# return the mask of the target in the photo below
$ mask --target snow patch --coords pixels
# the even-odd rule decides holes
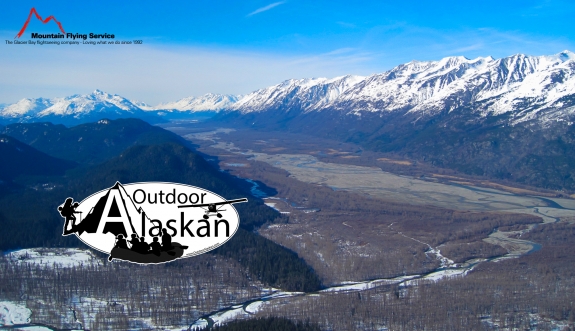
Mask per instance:
[[[17,304],[9,301],[0,301],[0,321],[3,326],[9,326],[17,324],[23,324],[30,323],[30,319],[32,312],[24,305]]]
[[[32,248],[28,249],[22,249],[8,253],[5,255],[15,263],[26,263],[43,266],[52,266],[57,265],[61,267],[71,267],[101,263],[100,259],[93,255],[93,253],[88,250],[84,250],[75,248]]]
[[[259,311],[261,307],[264,303],[263,301],[256,301],[246,306],[245,311],[251,314],[254,314]]]

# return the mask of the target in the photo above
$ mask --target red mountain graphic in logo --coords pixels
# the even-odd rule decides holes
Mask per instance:
[[[31,8],[31,9],[28,17],[19,33],[15,36],[15,39],[21,37],[25,31],[28,25],[33,14],[35,15],[38,20],[45,24],[52,20],[59,26],[60,31],[64,34],[65,34],[65,32],[60,22],[56,20],[56,18],[52,15],[48,17],[44,20],[37,12],[35,8]]]

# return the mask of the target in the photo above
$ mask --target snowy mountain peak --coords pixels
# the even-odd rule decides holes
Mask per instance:
[[[199,111],[217,111],[230,108],[241,96],[209,93],[203,96],[185,98],[178,101],[159,105],[154,107],[142,102],[131,101],[119,95],[108,93],[96,88],[91,94],[78,94],[50,99],[39,98],[35,99],[22,99],[16,103],[0,107],[0,118],[9,122],[18,121],[52,121],[68,123],[89,121],[91,119],[133,117],[155,118],[159,116],[166,119],[166,113],[170,113],[175,110],[183,113]]]
[[[203,111],[215,111],[226,110],[244,113],[274,110],[289,112],[337,111],[359,115],[363,112],[401,112],[430,116],[462,107],[482,117],[510,113],[514,123],[535,119],[543,121],[566,120],[570,123],[575,111],[575,54],[566,50],[553,55],[533,56],[518,54],[499,59],[488,56],[469,59],[463,56],[446,57],[437,61],[413,61],[400,65],[385,72],[364,77],[349,75],[332,78],[311,78],[291,79],[255,91],[244,96],[227,95],[210,93],[197,97],[187,97],[174,102],[163,103],[154,107],[141,102],[131,101],[117,95],[112,95],[98,89],[87,95],[74,95],[62,98],[46,99],[23,99],[14,104],[0,108],[0,117],[12,119],[25,118],[42,118],[46,116],[71,116],[77,118],[92,113],[114,112],[118,114],[134,114],[142,110],[152,112],[161,110],[164,114]]]
[[[136,100],[130,100],[131,103],[143,110],[151,110],[155,109],[154,107],[144,102]]]
[[[463,56],[454,56],[452,57],[448,57],[444,58],[439,61],[438,60],[438,65],[442,66],[443,67],[450,67],[457,66],[461,64],[470,62],[470,59],[467,58]]]
[[[497,60],[489,56],[471,59],[461,56],[448,57],[437,61],[412,61],[398,66],[386,72],[365,77],[347,76],[332,78],[293,79],[250,93],[236,103],[233,108],[243,113],[277,110],[307,112],[329,110],[342,111],[358,115],[364,112],[392,112],[399,111],[429,116],[462,107],[467,107],[481,116],[487,116],[508,113],[514,114],[513,124],[536,118],[544,121],[568,118],[575,110],[557,111],[558,107],[568,106],[562,100],[566,97],[575,95],[575,53],[564,51],[558,54],[547,56],[532,56],[518,54]],[[549,112],[539,112],[547,108],[556,110]]]
[[[88,98],[92,100],[102,100],[121,99],[125,99],[116,94],[111,94],[101,90],[97,89],[90,94],[83,97],[87,98]],[[77,95],[72,95],[74,96],[70,96],[70,98],[77,97],[81,97],[83,96]]]
[[[0,110],[0,117],[9,119],[32,120],[45,120],[49,117],[55,116],[60,117],[70,116],[76,118],[84,117],[91,113],[121,114],[128,113],[132,114],[137,111],[140,111],[140,108],[121,96],[109,94],[103,91],[97,89],[90,94],[84,95],[75,94],[70,96],[50,99],[41,98],[35,99],[23,99],[14,104],[7,106]]]
[[[13,118],[17,118],[25,116],[30,116],[34,115],[38,113],[44,109],[51,106],[53,102],[49,99],[41,98],[34,99],[30,98],[25,98],[27,99],[22,99],[16,103],[6,106],[2,109],[0,109],[0,117]]]
[[[326,106],[337,99],[343,93],[365,79],[366,77],[350,75],[346,75],[331,79],[325,78],[295,79],[287,80],[277,85],[271,86],[251,93],[238,100],[232,107],[232,109],[244,112],[255,111],[263,111],[270,108],[276,109],[281,107],[298,109],[302,109],[308,111],[320,109]]]
[[[575,59],[575,53],[572,52],[568,50],[565,50],[555,55],[564,62],[566,61]]]
[[[228,109],[242,96],[208,93],[199,97],[187,97],[174,102],[163,103],[154,107],[142,108],[148,110],[154,109],[155,110],[166,110],[189,111],[219,111],[223,109]]]

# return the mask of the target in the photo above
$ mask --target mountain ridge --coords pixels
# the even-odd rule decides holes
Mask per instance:
[[[131,146],[140,145],[148,145],[169,142],[187,144],[184,139],[175,134],[138,119],[124,119],[110,120],[104,119],[97,122],[80,124],[72,127],[67,127],[60,124],[56,125],[51,123],[13,123],[0,130],[0,134],[4,134],[14,138],[46,154],[65,160],[88,164],[97,164],[118,154]]]
[[[289,81],[248,94],[232,111],[221,112],[212,120],[218,124],[267,131],[287,131],[354,143],[371,150],[393,154],[399,157],[490,179],[554,190],[575,192],[575,155],[569,152],[575,144],[575,54],[566,51],[550,56],[532,57],[520,54],[502,59],[451,57],[436,61],[411,61],[386,72],[358,79],[344,89],[335,97],[329,95],[335,83],[318,80],[312,85],[309,80]],[[247,108],[245,100],[256,100]],[[328,96],[332,98],[330,102],[324,102]]]
[[[45,98],[26,98],[12,104],[4,104],[0,106],[0,119],[7,123],[28,122],[52,122],[58,124],[74,125],[84,123],[94,122],[104,118],[113,119],[134,117],[144,119],[152,123],[163,122],[176,117],[193,117],[198,114],[205,117],[202,113],[216,112],[226,107],[237,100],[237,96],[213,94],[209,93],[200,97],[192,97],[184,98],[178,101],[160,104],[154,107],[142,102],[128,99],[116,94],[111,94],[97,89],[89,94],[75,94],[67,97]]]
[[[5,161],[0,163],[0,186],[6,181],[11,181],[17,177],[22,175],[37,176],[48,176],[63,175],[69,169],[73,168],[78,165],[74,162],[51,156],[28,145],[10,136],[0,133],[0,153]],[[42,164],[42,167],[37,167],[36,164]]]
[[[213,116],[217,112],[238,112],[243,115],[255,112],[279,111],[301,113],[330,111],[358,116],[368,113],[380,113],[395,112],[415,114],[419,117],[432,117],[446,110],[450,111],[467,107],[475,118],[512,114],[507,124],[511,125],[536,120],[545,127],[552,121],[566,121],[571,124],[575,113],[575,54],[566,50],[553,55],[532,56],[517,54],[499,59],[490,56],[471,59],[460,56],[447,57],[436,61],[411,61],[397,66],[387,71],[367,76],[348,75],[332,78],[315,78],[289,79],[272,86],[265,87],[244,95],[226,95],[209,93],[202,96],[185,98],[152,106],[98,90],[86,95],[74,95],[62,98],[28,98],[0,108],[0,119],[7,123],[49,121],[68,124],[95,121],[102,118],[140,117],[152,122],[160,122],[172,119],[192,119],[199,114],[204,118]]]
[[[333,111],[360,116],[366,113],[398,112],[432,116],[446,109],[451,111],[457,108],[472,107],[476,117],[496,116],[506,113],[515,114],[508,124],[513,125],[538,118],[542,123],[554,120],[571,121],[575,110],[571,97],[575,95],[575,54],[568,50],[554,55],[544,56],[529,56],[518,54],[500,59],[489,57],[470,59],[463,57],[449,57],[436,61],[412,61],[385,72],[364,77],[356,76],[343,76],[331,80],[315,78],[315,84],[311,84],[309,79],[287,80],[279,84],[252,92],[233,105],[231,110],[244,114],[274,110],[283,110],[291,112]]]

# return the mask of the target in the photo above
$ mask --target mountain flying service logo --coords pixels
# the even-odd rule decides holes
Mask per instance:
[[[13,38],[15,39],[20,39],[25,32],[32,17],[35,16],[40,21],[45,24],[53,20],[58,25],[60,32],[54,33],[45,33],[31,32],[30,37],[32,39],[41,39],[30,44],[56,44],[60,45],[61,43],[68,44],[79,44],[79,42],[75,42],[76,39],[81,39],[85,41],[88,39],[98,39],[98,44],[129,44],[136,43],[141,44],[141,40],[133,41],[114,41],[110,42],[110,39],[114,39],[117,37],[113,34],[107,33],[96,33],[92,32],[88,33],[66,33],[61,23],[52,15],[44,19],[39,14],[34,7],[31,9],[27,19],[18,34]],[[65,41],[46,41],[43,39],[71,39],[72,41],[67,40]],[[24,44],[27,42],[20,42],[16,40],[14,44]],[[94,42],[86,42],[86,44],[96,44],[95,40]]]
[[[28,16],[28,17],[23,26],[19,32],[15,37],[15,39],[21,37],[25,31],[33,15],[35,15],[38,20],[45,24],[52,20],[57,24],[60,30],[64,35],[66,34],[60,22],[56,20],[56,18],[52,15],[48,17],[44,20],[38,13],[34,7],[32,7]]]
[[[195,256],[212,250],[227,242],[236,232],[239,226],[239,217],[232,203],[248,202],[246,198],[231,200],[227,200],[216,194],[204,189],[179,183],[151,182],[134,183],[123,185],[117,181],[114,186],[93,194],[79,203],[69,197],[57,209],[65,220],[63,236],[74,234],[90,247],[109,254],[109,260],[117,259],[143,264],[168,262],[180,258]]]

